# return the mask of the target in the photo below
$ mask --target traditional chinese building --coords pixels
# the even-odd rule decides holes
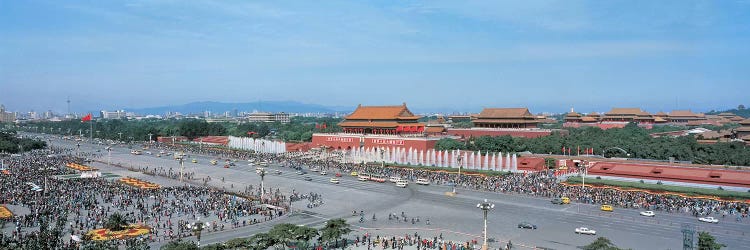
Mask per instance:
[[[750,119],[746,119],[738,123],[742,126],[740,127],[735,129],[737,137],[738,138],[742,139],[749,143],[750,143]]]
[[[314,133],[312,140],[312,147],[322,147],[339,150],[386,148],[397,148],[422,150],[433,149],[436,143],[441,137],[431,137],[427,134],[441,135],[444,128],[440,127],[440,131],[433,129],[426,130],[425,124],[418,122],[420,117],[412,113],[404,104],[396,106],[365,106],[359,105],[356,110],[346,117],[339,125],[345,133]]]
[[[485,108],[482,112],[472,119],[473,127],[482,128],[537,128],[538,121],[535,116],[531,114],[527,108]]]
[[[704,114],[696,114],[689,110],[676,110],[671,112],[670,111],[668,118],[669,122],[674,123],[681,123],[686,124],[692,121],[706,120],[706,118]]]
[[[603,122],[634,122],[653,123],[654,118],[648,113],[638,108],[613,108],[612,110],[606,113],[602,119]]]
[[[564,118],[564,122],[568,123],[569,122],[574,123],[578,123],[582,121],[582,115],[576,112],[571,108],[571,111],[566,114]]]
[[[403,134],[415,134],[424,132],[425,124],[418,122],[419,116],[414,115],[406,106],[405,102],[404,104],[397,106],[363,106],[360,104],[354,112],[346,117],[339,125],[345,133],[376,134],[386,134],[390,135]]]

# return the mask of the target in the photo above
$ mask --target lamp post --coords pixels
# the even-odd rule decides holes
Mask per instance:
[[[108,152],[108,160],[107,164],[108,166],[111,165],[111,153],[112,149],[111,146],[109,146],[106,148]]]
[[[210,226],[210,223],[204,223],[201,221],[199,216],[198,219],[197,218],[196,222],[190,224],[189,227],[197,237],[197,246],[200,247],[200,243],[202,231],[204,228]]]
[[[453,190],[454,196],[456,193],[456,186],[458,185],[458,181],[460,180],[461,169],[462,165],[462,157],[460,154],[457,158],[457,160],[459,167],[458,175],[456,179],[456,181],[454,181]]]
[[[485,198],[484,201],[480,203],[477,204],[477,208],[483,210],[484,220],[484,241],[482,246],[482,250],[486,250],[488,249],[487,240],[487,217],[488,211],[494,208],[494,204],[489,203]]]
[[[178,159],[179,159],[180,167],[180,182],[183,182],[183,178],[184,166],[183,161],[184,163],[184,155],[182,152],[180,156]]]
[[[260,189],[261,187],[261,198],[263,198],[264,192],[264,176],[266,175],[267,171],[263,168],[264,169],[260,169],[256,170],[256,172],[261,178]]]
[[[152,141],[152,136],[153,134],[152,133],[148,133],[149,139],[148,138],[149,142],[150,144]]]

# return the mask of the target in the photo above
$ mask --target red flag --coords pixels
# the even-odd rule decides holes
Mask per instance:
[[[322,129],[326,129],[327,126],[326,123],[323,123],[321,127]]]
[[[571,148],[568,148],[568,155],[572,154],[571,153]]]
[[[88,114],[81,119],[82,122],[89,121],[93,120],[92,119],[92,116],[90,112],[89,114]]]
[[[564,145],[562,148],[562,154],[565,154],[565,150],[566,152]]]
[[[320,126],[317,122],[315,125],[315,129],[320,129]]]

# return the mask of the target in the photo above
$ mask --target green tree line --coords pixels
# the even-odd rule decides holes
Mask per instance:
[[[7,130],[2,130],[0,133],[0,152],[5,153],[10,153],[12,154],[32,150],[37,149],[41,149],[46,147],[46,142],[27,138],[18,138],[15,131]]]
[[[18,129],[33,132],[40,132],[73,136],[80,135],[87,137],[92,136],[96,138],[126,141],[144,141],[149,139],[149,133],[153,141],[160,136],[185,136],[191,139],[203,136],[251,136],[247,133],[252,131],[252,136],[260,138],[270,136],[286,141],[310,141],[314,131],[329,132],[337,132],[342,130],[337,126],[341,119],[327,118],[317,118],[293,117],[290,123],[246,123],[228,122],[210,123],[200,119],[152,119],[130,120],[123,119],[93,120],[93,132],[90,122],[82,122],[78,120],[58,121],[60,122],[43,121],[21,124]],[[315,125],[327,124],[325,129]]]
[[[695,138],[688,136],[674,138],[670,137],[653,138],[649,135],[652,131],[631,124],[623,128],[603,130],[595,127],[576,128],[568,129],[569,134],[554,133],[550,136],[535,138],[517,138],[509,136],[491,137],[487,136],[468,138],[462,142],[454,139],[442,139],[436,143],[436,149],[441,150],[463,149],[468,150],[477,150],[493,152],[528,152],[544,154],[561,154],[563,147],[572,148],[571,154],[575,155],[579,146],[582,154],[586,148],[593,148],[595,154],[602,155],[606,157],[624,157],[650,159],[667,160],[671,157],[680,161],[689,161],[700,164],[735,165],[750,165],[750,149],[743,142],[731,142],[711,144],[699,144]]]

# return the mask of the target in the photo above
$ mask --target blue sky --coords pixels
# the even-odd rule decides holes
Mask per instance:
[[[530,107],[533,112],[561,112],[573,107],[579,112],[606,111],[613,107],[641,107],[652,112],[676,109],[710,110],[750,104],[750,0],[604,1],[438,1],[240,1],[147,0],[136,1],[0,1],[0,102],[11,110],[24,111],[31,109],[65,111],[65,99],[70,96],[74,110],[150,107],[199,101],[246,102],[261,100],[289,100],[335,106],[407,104],[415,110],[460,110],[476,112],[483,107]]]

